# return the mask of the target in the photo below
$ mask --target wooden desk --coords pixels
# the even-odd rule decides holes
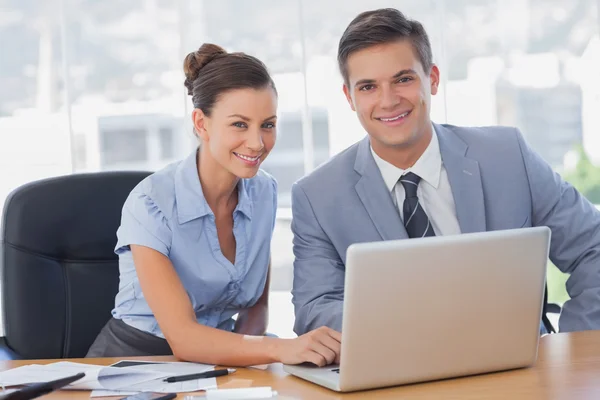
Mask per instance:
[[[217,378],[219,388],[228,388],[258,386],[271,386],[280,393],[279,399],[295,399],[327,400],[340,399],[428,399],[432,398],[457,399],[600,399],[600,331],[583,332],[551,335],[541,338],[538,360],[535,366],[531,368],[407,386],[342,394],[337,393],[303,381],[284,372],[279,364],[271,365],[267,371],[251,369],[240,369],[232,376]],[[58,391],[44,398],[50,399],[89,399],[89,392]],[[33,363],[49,363],[57,360],[48,360],[34,361],[0,361],[0,370]],[[71,361],[109,365],[119,359],[103,358],[105,359],[79,359]],[[165,361],[176,360],[172,357],[140,358]]]

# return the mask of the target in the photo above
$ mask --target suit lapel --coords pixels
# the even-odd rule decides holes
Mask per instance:
[[[465,156],[468,145],[451,130],[441,125],[433,124],[439,139],[442,161],[446,169],[455,203],[458,220],[462,233],[482,232],[486,230],[484,199],[480,170],[478,162]]]
[[[359,143],[355,165],[355,169],[361,176],[355,187],[357,193],[366,210],[383,240],[392,240],[409,238],[402,222],[398,210],[392,200],[391,194],[387,189],[380,172],[371,153],[368,136]]]

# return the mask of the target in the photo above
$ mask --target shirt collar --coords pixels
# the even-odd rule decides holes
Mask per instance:
[[[238,204],[235,211],[238,211],[245,215],[248,219],[252,219],[253,205],[250,196],[248,192],[249,191],[248,184],[249,183],[247,179],[240,179],[238,185]]]
[[[387,188],[391,192],[402,175],[409,172],[413,172],[436,189],[438,188],[440,179],[442,163],[441,156],[437,134],[432,123],[432,136],[429,144],[421,156],[413,166],[405,170],[398,168],[392,164],[384,160],[376,154],[371,146],[371,152],[378,167],[381,173]]]
[[[198,174],[197,163],[197,157],[198,149],[196,149],[178,165],[175,175],[175,192],[178,221],[181,224],[209,215],[214,215],[203,194],[202,188]],[[252,205],[248,191],[246,179],[240,179],[238,186],[238,204],[235,210],[242,213],[250,219],[252,215]]]

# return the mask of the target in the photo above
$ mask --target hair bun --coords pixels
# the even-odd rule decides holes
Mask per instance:
[[[188,94],[192,96],[193,87],[193,83],[198,77],[202,68],[218,56],[227,54],[227,52],[220,46],[210,43],[204,43],[197,51],[189,53],[185,58],[183,67],[186,78],[184,84],[188,90]]]

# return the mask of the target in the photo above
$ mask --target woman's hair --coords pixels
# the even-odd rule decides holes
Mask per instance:
[[[255,57],[240,52],[234,53],[229,53],[219,46],[209,43],[204,43],[198,50],[190,53],[185,58],[183,66],[186,78],[184,83],[192,100],[194,107],[202,110],[205,115],[210,116],[213,107],[219,96],[225,92],[230,90],[246,88],[259,89],[270,87],[277,93],[274,83],[265,65]]]

